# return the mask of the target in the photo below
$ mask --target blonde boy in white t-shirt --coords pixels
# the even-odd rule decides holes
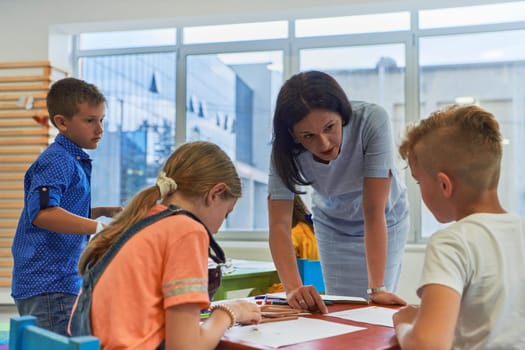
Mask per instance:
[[[428,244],[421,284],[417,291],[421,299],[420,308],[409,306],[401,309],[393,317],[397,338],[402,349],[525,349],[525,220],[504,211],[499,201],[497,191],[502,153],[502,138],[497,121],[492,114],[476,106],[452,106],[445,110],[436,112],[416,126],[409,127],[405,139],[399,149],[402,158],[407,160],[414,179],[418,182],[424,202],[439,222],[457,221],[450,226],[435,233]]]

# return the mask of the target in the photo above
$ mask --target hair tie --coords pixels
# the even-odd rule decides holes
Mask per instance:
[[[164,171],[162,171],[159,175],[157,179],[156,185],[158,186],[160,193],[161,198],[163,198],[167,195],[173,192],[177,189],[178,186],[174,179],[168,177]]]

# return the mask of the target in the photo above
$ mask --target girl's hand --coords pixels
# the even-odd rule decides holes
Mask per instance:
[[[235,315],[236,321],[241,324],[254,324],[259,323],[262,317],[261,315],[260,308],[256,304],[242,300],[235,300],[231,301],[223,302],[231,308]]]

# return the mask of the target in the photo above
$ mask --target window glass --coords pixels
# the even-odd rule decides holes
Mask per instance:
[[[172,28],[168,29],[141,30],[131,31],[107,32],[85,33],[79,34],[79,47],[81,50],[102,49],[130,48],[135,47],[146,47],[172,45],[176,45],[176,29]]]
[[[368,45],[348,47],[342,47],[311,49],[304,49],[300,51],[300,71],[313,70],[321,70],[334,76],[342,86],[351,100],[359,100],[377,103],[386,109],[392,120],[394,136],[396,143],[400,135],[404,132],[405,122],[405,44],[390,44],[388,45]],[[398,160],[400,169],[406,167]]]
[[[167,157],[174,150],[175,120],[175,53],[167,53],[118,55],[86,57],[80,59],[80,70],[82,79],[99,87],[106,97],[107,105],[103,137],[97,150],[89,151],[93,158],[93,170],[92,181],[98,185],[92,187],[92,206],[115,204],[125,205],[130,198],[145,187],[154,184],[157,176]]]
[[[233,24],[221,25],[203,26],[187,27],[183,29],[183,44],[209,43],[219,42],[242,41],[250,40],[273,39],[286,38],[288,34],[288,25],[286,21],[275,21],[273,22],[261,22],[255,23]]]
[[[235,162],[243,182],[243,195],[225,222],[225,228],[242,230],[267,229],[267,175],[269,164],[272,120],[275,100],[283,79],[282,68],[282,52],[253,52],[247,53],[197,55],[187,56],[187,100],[186,109],[187,141],[204,140],[213,142],[221,146]]]
[[[525,217],[525,181],[521,173],[525,143],[525,104],[523,82],[525,78],[525,46],[520,44],[525,36],[525,31],[508,31],[502,32],[426,37],[420,39],[420,85],[421,117],[425,117],[435,110],[454,103],[475,103],[493,113],[499,121],[504,140],[502,167],[499,189],[500,198],[503,206],[508,210]],[[422,214],[422,237],[428,236],[440,226],[425,207]]]
[[[474,6],[419,11],[419,25],[421,29],[450,27],[502,23],[506,23],[525,20],[525,2],[512,2]]]
[[[409,12],[400,12],[396,13],[391,13],[335,17],[295,20],[296,30],[296,37],[309,37],[329,35],[354,34],[361,33],[369,33],[393,31],[408,30],[410,27],[410,16]]]

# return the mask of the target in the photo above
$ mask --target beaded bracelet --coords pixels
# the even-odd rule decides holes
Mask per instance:
[[[224,304],[217,304],[210,307],[210,315],[216,310],[222,310],[226,312],[230,318],[231,320],[231,324],[227,327],[230,328],[234,326],[236,322],[236,317],[234,312],[228,305]]]

